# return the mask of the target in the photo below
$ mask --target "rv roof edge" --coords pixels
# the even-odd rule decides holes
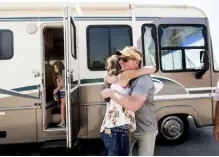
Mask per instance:
[[[191,8],[201,11],[199,12],[203,12],[201,13],[206,17],[207,17],[206,13],[201,9],[197,7],[193,6],[189,6],[187,7]]]
[[[83,12],[79,4],[75,4],[74,6],[77,14],[79,16],[83,16]]]
[[[32,3],[16,3],[12,5],[13,4],[7,3],[2,3],[0,7],[2,11],[7,10],[30,10],[34,9],[35,10],[39,9],[42,10],[44,9],[51,10],[61,9],[65,6],[63,5],[68,5],[74,7],[77,11],[78,14],[81,15],[83,14],[83,9],[125,9],[129,9],[130,5],[135,5],[135,8],[178,8],[183,8],[187,9],[188,8],[198,10],[206,17],[207,17],[203,10],[194,6],[183,5],[179,5],[153,4],[146,4],[131,2],[121,3],[115,3],[109,2],[107,3],[100,3],[96,4],[86,3],[59,3],[55,4],[49,3],[41,3],[32,5],[34,4]]]

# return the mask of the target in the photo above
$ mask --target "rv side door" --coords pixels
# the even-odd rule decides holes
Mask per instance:
[[[75,138],[76,140],[79,130],[80,127],[79,122],[79,82],[78,67],[78,63],[76,49],[76,28],[74,23],[74,19],[75,18],[71,17],[72,12],[71,10],[68,6],[64,8],[64,19],[63,17],[64,23],[64,51],[65,67],[65,74],[66,106],[66,133],[67,131],[66,137],[67,141],[67,146],[68,148],[72,148],[74,140]]]

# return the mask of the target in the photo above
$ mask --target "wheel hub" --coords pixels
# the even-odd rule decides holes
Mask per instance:
[[[169,117],[166,117],[168,118],[164,119],[161,125],[161,132],[167,139],[174,140],[178,138],[182,135],[184,127],[182,120],[180,118],[173,116]]]

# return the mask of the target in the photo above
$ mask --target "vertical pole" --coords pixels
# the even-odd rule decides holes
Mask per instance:
[[[133,42],[133,46],[137,47],[137,41],[135,31],[136,18],[135,5],[134,4],[130,4],[130,6],[132,17],[132,25],[131,23],[132,27],[132,32]]]

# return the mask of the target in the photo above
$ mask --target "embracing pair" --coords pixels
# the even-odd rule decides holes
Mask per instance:
[[[157,130],[157,123],[155,113],[155,108],[153,100],[154,98],[154,86],[153,81],[149,74],[155,73],[155,68],[148,66],[141,67],[142,55],[140,51],[134,47],[126,47],[120,51],[108,58],[106,67],[108,71],[108,75],[104,79],[105,84],[107,88],[106,88],[101,91],[101,95],[105,100],[108,99],[105,116],[100,130],[101,134],[101,139],[103,140],[107,153],[107,155],[112,156],[132,155],[132,151],[133,147],[137,140],[139,145],[138,148],[138,156],[144,156],[153,155],[154,151],[155,142],[158,131]]]

